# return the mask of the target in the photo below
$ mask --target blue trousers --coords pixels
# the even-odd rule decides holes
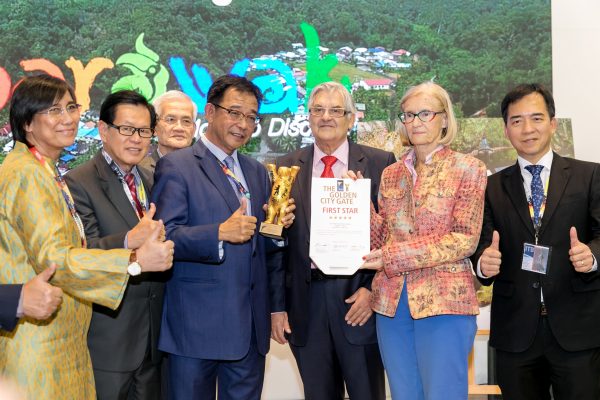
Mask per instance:
[[[473,344],[477,328],[475,315],[443,315],[414,320],[410,315],[405,284],[397,311],[393,318],[377,314],[377,331],[380,350],[384,366],[387,374],[393,400],[462,400],[468,398],[468,383],[467,378],[468,356]]]

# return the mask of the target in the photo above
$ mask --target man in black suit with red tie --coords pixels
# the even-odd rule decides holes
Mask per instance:
[[[489,177],[486,195],[483,229],[478,249],[472,258],[479,279],[485,286],[494,283],[491,316],[490,345],[496,348],[497,377],[504,399],[550,399],[551,390],[555,399],[600,399],[600,274],[597,267],[600,254],[600,168],[598,164],[562,157],[551,150],[551,139],[557,127],[554,102],[550,92],[538,84],[524,84],[508,92],[501,104],[506,136],[518,153],[517,163]],[[528,249],[544,252],[543,265],[527,269],[522,268],[525,242]]]
[[[375,323],[369,303],[372,273],[361,269],[352,276],[326,276],[309,259],[311,183],[312,177],[341,177],[347,170],[358,171],[371,180],[371,201],[376,206],[380,178],[384,168],[396,161],[392,153],[349,142],[347,136],[355,121],[356,108],[348,90],[339,83],[327,82],[314,88],[309,99],[309,121],[316,145],[300,149],[277,160],[278,166],[301,166],[291,192],[297,206],[295,223],[287,230],[287,247],[284,252],[285,273],[271,279],[272,295],[272,337],[279,343],[286,343],[288,339],[302,378],[306,400],[334,400],[344,398],[344,383],[351,399],[372,400],[385,398],[384,374],[377,343]]]

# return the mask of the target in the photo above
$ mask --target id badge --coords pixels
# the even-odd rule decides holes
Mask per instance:
[[[524,243],[522,262],[521,268],[524,270],[546,275],[548,271],[549,264],[551,253],[551,247],[542,246],[529,243]]]

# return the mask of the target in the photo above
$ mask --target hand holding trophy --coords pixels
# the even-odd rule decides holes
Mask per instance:
[[[285,215],[286,210],[290,196],[292,186],[300,167],[296,166],[288,167],[280,167],[277,171],[274,164],[266,164],[269,171],[273,185],[271,194],[267,210],[267,215],[265,221],[261,223],[259,232],[264,236],[280,240],[283,239],[282,234],[284,225],[282,220]]]

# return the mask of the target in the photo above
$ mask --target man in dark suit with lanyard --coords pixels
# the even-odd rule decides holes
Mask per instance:
[[[214,399],[217,389],[219,400],[259,400],[262,392],[266,353],[269,349],[270,326],[268,248],[273,241],[256,234],[256,222],[265,220],[263,205],[268,202],[271,186],[265,166],[237,150],[249,141],[260,120],[258,113],[262,95],[258,87],[244,77],[226,75],[215,80],[208,92],[204,112],[208,124],[205,135],[192,146],[166,155],[157,162],[152,200],[157,204],[157,215],[164,220],[168,236],[175,242],[174,268],[172,276],[167,283],[159,349],[169,353],[170,398],[175,400]],[[292,214],[284,218],[284,224],[289,224],[293,218]]]
[[[486,285],[494,283],[492,302],[490,344],[497,349],[496,366],[498,381],[505,399],[550,399],[550,387],[556,400],[600,398],[600,280],[597,261],[600,254],[600,168],[598,164],[562,157],[552,151],[551,140],[557,126],[554,101],[550,92],[539,84],[523,84],[506,94],[501,106],[506,135],[518,154],[517,163],[489,177],[487,188],[483,227],[479,246],[472,259],[481,282]]]
[[[381,173],[385,167],[395,162],[395,156],[391,153],[350,142],[347,136],[355,121],[356,108],[348,90],[338,82],[326,82],[314,88],[309,99],[309,122],[316,143],[277,159],[278,166],[299,166],[300,170],[290,195],[297,200],[296,222],[287,230],[287,245],[284,255],[285,272],[272,279],[273,292],[272,337],[279,343],[286,343],[288,338],[303,381],[306,399],[336,400],[344,398],[344,382],[351,399],[385,399],[384,374],[377,343],[375,323],[369,303],[372,272],[361,270],[349,277],[324,275],[309,258],[311,183],[313,177],[341,177],[347,170],[358,171],[371,180],[371,199],[376,208]]]
[[[68,173],[65,177],[74,199],[77,212],[82,218],[89,248],[105,249],[122,248],[137,249],[155,229],[164,230],[162,222],[152,220],[156,208],[148,201],[153,181],[152,173],[138,166],[148,150],[156,122],[155,110],[142,95],[132,91],[120,91],[111,94],[102,102],[98,127],[104,146],[91,160]],[[135,259],[130,261],[128,271],[131,275],[120,307],[113,311],[95,304],[88,336],[88,344],[92,361],[98,400],[131,399],[160,399],[160,367],[161,355],[157,347],[162,308],[165,275],[160,273],[141,273]]]

